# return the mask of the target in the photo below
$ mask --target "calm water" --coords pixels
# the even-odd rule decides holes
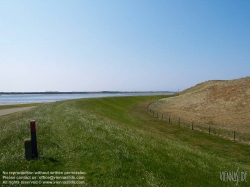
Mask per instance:
[[[82,98],[93,98],[102,97],[121,96],[127,96],[146,95],[162,95],[162,94],[166,95],[170,93],[94,93],[92,94],[12,94],[0,95],[0,105],[18,104],[33,103],[52,102],[63,100],[77,99]]]

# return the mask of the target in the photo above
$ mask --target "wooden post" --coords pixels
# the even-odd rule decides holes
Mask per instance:
[[[28,138],[24,140],[25,155],[25,158],[28,160],[32,159],[33,155],[32,154],[31,139],[29,138]]]
[[[36,127],[35,120],[31,120],[30,123],[31,140],[31,142],[32,154],[33,158],[37,158],[38,157],[37,146],[36,130]]]

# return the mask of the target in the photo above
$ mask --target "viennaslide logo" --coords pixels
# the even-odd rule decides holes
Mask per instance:
[[[248,182],[247,179],[247,171],[241,171],[240,172],[239,167],[238,167],[236,171],[224,171],[220,172],[220,180],[224,182],[234,182],[236,183],[236,187],[240,182]]]

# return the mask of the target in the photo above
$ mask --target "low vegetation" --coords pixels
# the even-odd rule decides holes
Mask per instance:
[[[231,135],[234,130],[243,137],[243,140],[246,139],[250,142],[250,77],[249,77],[239,79],[227,81],[208,81],[199,84],[184,91],[179,93],[177,97],[168,98],[159,100],[153,103],[150,107],[153,110],[170,115],[175,118],[178,117],[187,123],[191,124],[193,122],[197,125],[199,125],[204,128],[206,128],[210,125],[212,129],[217,129]]]
[[[147,107],[152,101],[160,99],[168,96],[146,96],[142,97],[125,97],[82,99],[43,104],[30,110],[0,117],[0,171],[14,172],[21,171],[48,171],[71,172],[79,171],[86,172],[85,178],[86,186],[172,186],[191,186],[236,186],[236,181],[221,181],[220,174],[225,171],[234,172],[238,170],[250,172],[249,146],[214,136],[210,136],[202,132],[188,130],[184,127],[178,126],[156,118],[149,114]],[[30,137],[28,122],[33,119],[37,122],[37,135],[39,158],[29,161],[24,159],[24,139]],[[249,182],[244,181],[237,185],[241,186],[249,186]],[[0,173],[0,183],[4,179]]]

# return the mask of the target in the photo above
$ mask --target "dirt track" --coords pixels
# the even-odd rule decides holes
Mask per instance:
[[[30,107],[26,107],[16,108],[6,109],[0,110],[0,116],[8,114],[22,111],[27,110],[28,110],[35,107],[36,106],[32,106]]]

